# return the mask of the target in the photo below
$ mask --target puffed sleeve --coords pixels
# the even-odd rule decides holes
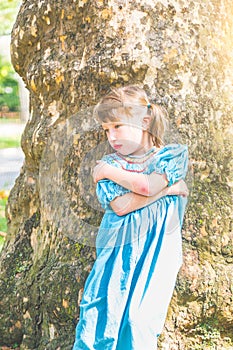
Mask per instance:
[[[121,196],[131,191],[129,191],[129,190],[108,179],[104,179],[97,182],[96,191],[97,197],[101,205],[105,210],[110,208],[109,203],[115,199],[116,197]]]
[[[184,179],[187,173],[188,167],[188,149],[186,145],[176,144],[171,144],[166,146],[161,150],[159,152],[156,158],[156,160],[152,165],[151,163],[150,172],[154,171],[161,174],[165,173],[167,177],[168,182],[168,186],[170,186],[179,180]]]

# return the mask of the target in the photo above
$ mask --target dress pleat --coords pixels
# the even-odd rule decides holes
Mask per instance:
[[[99,230],[96,241],[97,258],[86,281],[80,308],[80,318],[76,328],[76,336],[73,350],[157,350],[157,339],[163,329],[169,304],[174,290],[177,275],[182,263],[182,243],[181,230],[187,198],[179,196],[166,196],[141,209],[120,217],[113,212],[109,203],[115,198],[130,191],[107,179],[97,182],[97,196],[105,211]],[[134,172],[142,172],[148,174],[155,172],[161,174],[165,172],[170,185],[181,179],[184,179],[187,172],[188,163],[187,146],[172,143],[157,151],[153,148],[142,157],[124,157],[116,153],[104,157],[103,160],[114,166]]]

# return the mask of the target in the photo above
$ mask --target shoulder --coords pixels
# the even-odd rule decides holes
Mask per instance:
[[[160,151],[182,151],[188,149],[188,146],[184,144],[174,143],[170,144],[165,145],[163,148],[162,147]]]
[[[184,144],[178,144],[172,143],[174,144],[168,144],[166,145],[157,152],[157,156],[158,155],[161,157],[167,157],[171,158],[183,155],[187,155],[188,153],[188,146]]]
[[[185,165],[188,161],[188,149],[187,145],[182,144],[178,144],[172,143],[174,144],[167,144],[156,153],[156,157],[152,163],[149,167],[149,172],[153,172],[154,171],[159,173],[163,173],[166,168],[169,167],[173,167],[180,163],[185,163]]]

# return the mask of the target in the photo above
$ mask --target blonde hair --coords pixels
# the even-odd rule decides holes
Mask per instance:
[[[121,121],[119,116],[122,112],[128,117],[136,116],[137,115],[143,117],[148,114],[151,118],[148,130],[147,130],[151,135],[153,143],[156,147],[160,147],[163,143],[163,136],[165,131],[166,123],[166,118],[167,114],[166,110],[162,107],[156,104],[150,102],[148,97],[145,91],[141,88],[137,86],[132,85],[118,88],[112,88],[108,94],[104,96],[96,106],[94,110],[94,115],[99,122],[110,122]]]

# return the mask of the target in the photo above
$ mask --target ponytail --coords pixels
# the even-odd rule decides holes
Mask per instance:
[[[167,118],[166,120],[167,114],[165,108],[156,104],[150,103],[148,105],[149,113],[151,117],[151,120],[148,131],[151,134],[153,143],[156,147],[159,147],[163,145],[163,137],[166,129],[167,123]]]

